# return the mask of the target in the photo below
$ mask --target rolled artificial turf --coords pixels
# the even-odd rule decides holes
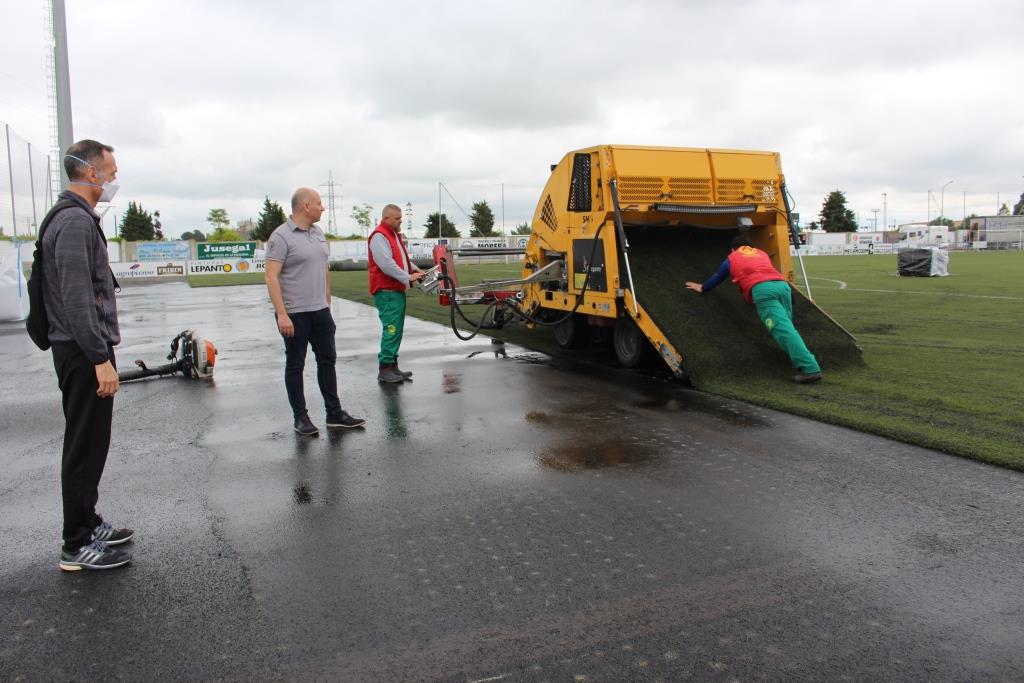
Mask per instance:
[[[638,301],[681,355],[685,371],[694,387],[706,388],[717,380],[754,379],[790,381],[796,371],[783,351],[770,336],[752,305],[746,303],[735,284],[727,280],[710,292],[699,294],[685,288],[685,281],[704,282],[727,256],[734,231],[652,227],[628,229],[630,267]],[[825,372],[864,367],[860,349],[847,332],[794,288],[793,320],[797,329]]]

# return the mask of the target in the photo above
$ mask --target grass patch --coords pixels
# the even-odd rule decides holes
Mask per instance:
[[[264,284],[264,277],[263,273],[234,273],[228,274],[190,275],[187,278],[188,284],[192,287],[231,286],[237,285]]]

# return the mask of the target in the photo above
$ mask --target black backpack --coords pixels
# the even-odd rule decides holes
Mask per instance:
[[[48,350],[51,345],[48,335],[49,331],[49,326],[44,297],[43,255],[42,242],[45,230],[56,214],[67,208],[80,206],[77,202],[67,199],[62,199],[55,204],[46,215],[40,227],[36,242],[31,273],[27,285],[30,308],[26,323],[27,331],[32,341],[42,350]]]

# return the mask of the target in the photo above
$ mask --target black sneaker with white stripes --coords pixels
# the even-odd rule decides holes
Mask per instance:
[[[134,534],[133,530],[125,528],[116,529],[109,522],[104,521],[94,529],[92,540],[102,542],[109,546],[116,546],[131,541]]]
[[[89,545],[81,547],[75,554],[62,550],[59,565],[60,569],[64,571],[99,570],[117,568],[127,565],[132,559],[130,554],[121,550],[110,548],[101,541],[92,541]]]

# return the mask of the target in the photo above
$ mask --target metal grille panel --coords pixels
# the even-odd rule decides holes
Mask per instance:
[[[557,221],[550,194],[548,195],[543,206],[541,216],[541,220],[553,231],[557,230]]]
[[[712,203],[711,182],[708,178],[639,176],[622,176],[619,180],[620,202],[627,203],[679,202],[692,203]]]
[[[589,154],[576,154],[574,158],[571,184],[568,201],[568,211],[591,212],[591,194],[590,190],[591,180],[591,160]]]
[[[741,203],[745,201],[749,203],[753,198],[746,188],[746,182],[742,179],[726,179],[722,178],[717,181],[717,197],[719,202],[734,202]]]
[[[668,179],[669,192],[671,195],[670,200],[674,202],[699,203],[709,203],[713,201],[711,190],[711,181],[707,178],[692,178],[674,177]]]
[[[659,177],[635,176],[621,176],[618,181],[618,186],[620,203],[639,203],[660,201],[663,193],[667,190],[663,179]]]
[[[719,179],[717,185],[718,201],[723,202],[753,203],[764,204],[776,204],[779,200],[777,179],[753,179],[748,183],[742,179]]]

